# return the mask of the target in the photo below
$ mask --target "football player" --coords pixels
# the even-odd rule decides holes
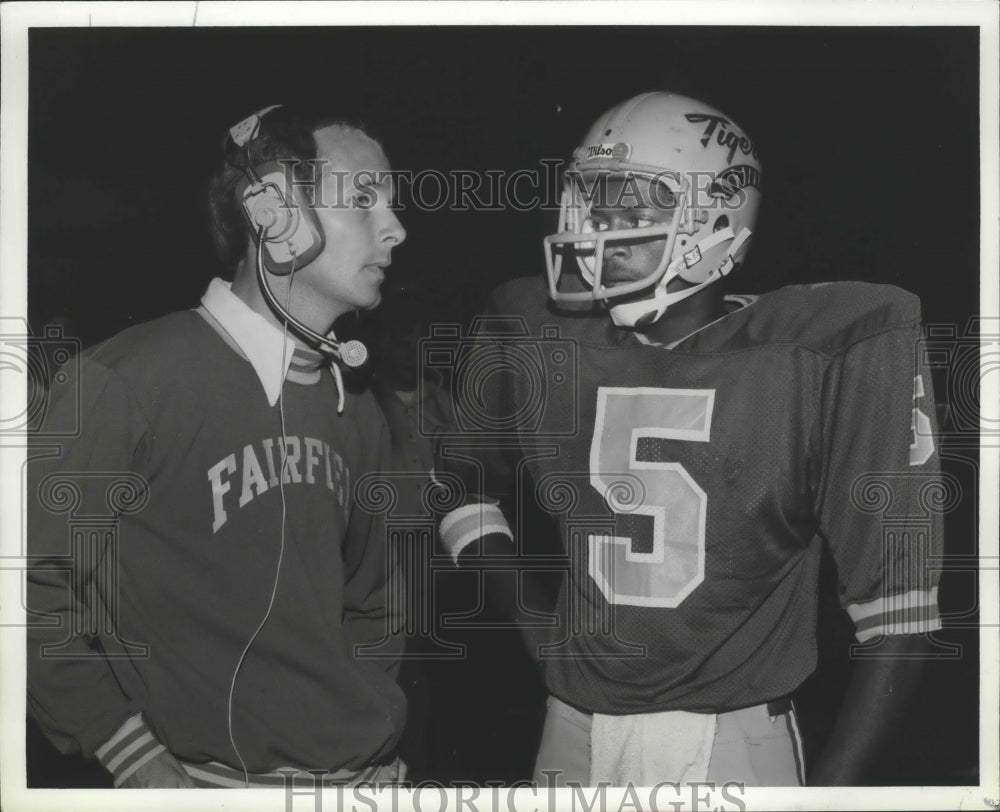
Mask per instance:
[[[821,550],[828,546],[838,569],[840,601],[855,624],[857,640],[880,655],[857,662],[837,724],[808,776],[812,785],[857,783],[885,741],[919,677],[913,655],[939,625],[936,575],[926,561],[941,550],[941,518],[927,499],[938,481],[931,379],[914,350],[922,331],[919,299],[896,287],[850,282],[791,286],[760,296],[725,296],[720,280],[739,273],[756,228],[764,177],[756,143],[728,115],[699,101],[664,91],[632,97],[602,115],[577,147],[566,175],[558,233],[546,238],[547,279],[517,279],[497,289],[464,363],[482,366],[457,392],[459,413],[476,418],[465,450],[455,447],[438,468],[460,474],[473,496],[443,519],[441,539],[460,566],[481,567],[483,557],[524,552],[514,495],[518,471],[530,475],[542,506],[557,518],[569,565],[559,586],[554,628],[538,618],[522,571],[518,601],[509,579],[484,566],[487,589],[520,625],[543,669],[550,698],[536,766],[537,781],[650,785],[665,781],[741,782],[753,786],[801,785],[806,775],[791,696],[816,667],[818,583]]]

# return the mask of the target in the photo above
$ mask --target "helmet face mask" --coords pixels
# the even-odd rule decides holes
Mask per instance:
[[[628,100],[604,114],[589,131],[567,171],[561,206],[558,233],[544,238],[550,298],[559,303],[604,301],[614,322],[621,326],[645,326],[662,317],[669,306],[727,275],[744,256],[759,209],[761,169],[751,140],[723,114],[696,100],[667,93],[650,93]],[[571,291],[560,285],[566,260],[574,261],[587,290]],[[669,284],[678,276],[684,283]]]
[[[550,284],[556,284],[561,274],[561,264],[567,253],[575,260],[580,273],[591,290],[587,292],[562,294],[556,289],[552,290],[562,301],[582,301],[628,296],[648,288],[663,276],[678,228],[686,190],[667,184],[664,178],[639,173],[591,169],[584,173],[576,173],[568,179],[562,205],[564,220],[558,234],[545,239],[550,267]],[[647,246],[655,250],[655,260],[648,262],[646,273],[628,278],[610,278],[606,273],[609,264],[603,260],[606,255],[620,247]]]

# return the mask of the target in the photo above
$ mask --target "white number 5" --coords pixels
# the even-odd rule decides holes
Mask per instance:
[[[604,498],[620,523],[630,517],[648,517],[631,521],[631,535],[589,535],[588,571],[609,603],[662,608],[676,608],[704,579],[707,496],[680,463],[658,459],[658,439],[709,442],[715,390],[599,387],[597,395],[597,408],[590,460],[590,483]],[[655,441],[645,443],[641,461],[638,448],[644,439]]]
[[[934,438],[932,432],[932,425],[927,415],[916,406],[916,402],[925,395],[922,375],[916,375],[914,381],[914,407],[912,411],[912,417],[911,428],[913,439],[910,445],[909,465],[918,466],[924,464],[934,452],[935,448]]]

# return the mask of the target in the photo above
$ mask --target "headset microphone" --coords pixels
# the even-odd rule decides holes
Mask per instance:
[[[342,362],[347,366],[353,368],[357,368],[362,366],[368,361],[368,351],[364,344],[357,340],[351,340],[339,343],[339,355]]]

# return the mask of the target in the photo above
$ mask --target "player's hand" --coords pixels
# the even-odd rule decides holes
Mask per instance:
[[[194,781],[187,773],[176,759],[169,752],[164,751],[134,771],[118,788],[137,788],[141,789],[160,788],[192,788],[196,786]]]

